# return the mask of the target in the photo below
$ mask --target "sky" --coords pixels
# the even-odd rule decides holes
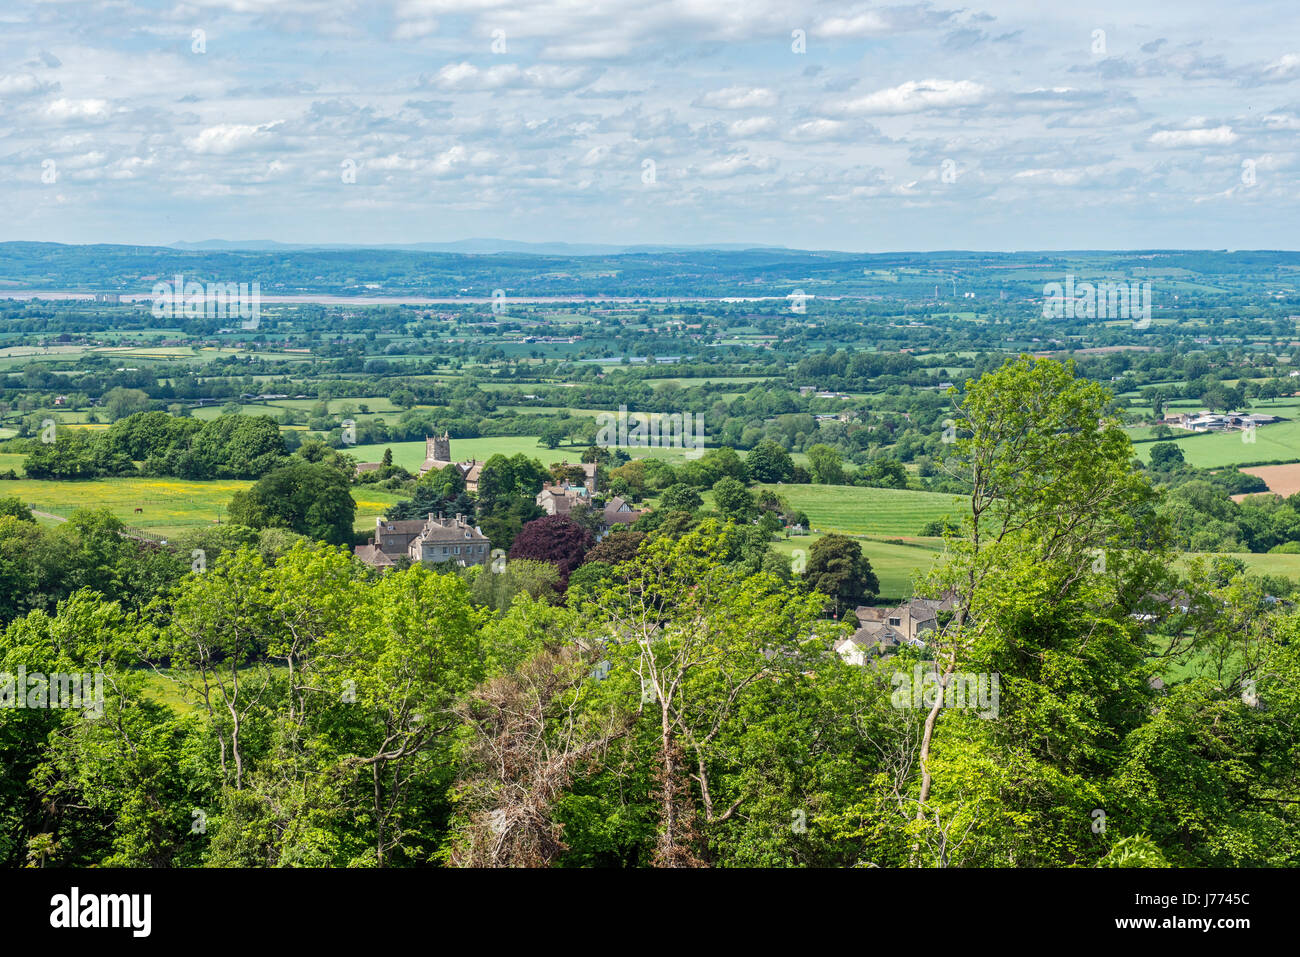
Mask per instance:
[[[209,239],[372,244],[441,242],[480,237],[540,242],[705,244],[748,243],[857,251],[1189,248],[1297,250],[1300,226],[1300,4],[1285,2],[984,2],[969,6],[729,0],[225,0],[211,3],[56,0],[41,3],[4,1],[0,6],[0,240],[158,244]]]

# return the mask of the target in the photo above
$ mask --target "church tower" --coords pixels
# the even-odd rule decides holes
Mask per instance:
[[[426,459],[444,462],[451,462],[449,431],[445,431],[442,436],[426,437]]]

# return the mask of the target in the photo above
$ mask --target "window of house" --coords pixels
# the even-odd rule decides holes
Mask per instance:
[[[901,618],[888,618],[888,624],[891,626],[901,626]]]

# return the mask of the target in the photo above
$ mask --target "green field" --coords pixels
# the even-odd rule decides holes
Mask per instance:
[[[562,445],[555,449],[549,449],[540,444],[537,436],[505,436],[467,439],[452,438],[450,449],[453,461],[468,461],[473,458],[481,463],[495,453],[510,456],[521,453],[549,465],[563,461],[577,464],[588,445]],[[425,459],[425,441],[409,441],[358,445],[342,449],[360,462],[380,462],[386,448],[393,449],[393,463],[415,473]],[[662,458],[678,465],[685,460],[682,449],[637,448],[628,450],[633,459],[649,457]]]
[[[1300,554],[1234,553],[1230,557],[1242,560],[1245,564],[1248,572],[1286,577],[1300,582]],[[1196,554],[1190,553],[1184,559],[1198,557]],[[1209,558],[1213,556],[1202,553],[1199,557]]]
[[[917,577],[929,571],[940,557],[942,548],[940,539],[925,539],[903,545],[862,538],[860,542],[864,555],[868,558],[880,584],[878,602],[903,601],[914,596],[913,583]],[[775,550],[792,557],[798,549],[809,553],[813,544],[822,536],[810,535],[778,540],[772,544]]]
[[[1243,436],[1250,434],[1238,431],[1209,434],[1192,434],[1172,440],[1182,449],[1186,461],[1191,465],[1202,468],[1220,468],[1237,464],[1268,462],[1300,462],[1300,419],[1260,426],[1254,432],[1254,442],[1243,441]],[[1145,462],[1149,461],[1151,443],[1144,443],[1136,446],[1137,455]],[[1174,435],[1179,436],[1179,430],[1174,430]]]
[[[780,484],[760,487],[772,490],[783,497],[791,507],[806,513],[816,531],[860,535],[917,537],[927,523],[948,516],[959,519],[966,505],[959,496],[919,491],[842,486]]]
[[[80,508],[107,507],[127,525],[153,536],[164,538],[211,525],[223,519],[233,493],[251,487],[252,482],[235,480],[196,481],[161,478],[105,478],[85,481],[66,481],[25,479],[0,482],[0,497],[16,496],[34,509],[67,518]],[[360,486],[352,491],[357,504],[355,528],[373,528],[375,519],[401,497],[388,491]]]
[[[450,448],[453,461],[477,460],[481,462],[497,452],[509,456],[521,453],[537,459],[546,465],[562,461],[578,462],[585,447],[565,446],[552,450],[540,445],[537,436],[509,436],[503,437],[464,439],[452,439]],[[380,462],[386,448],[392,448],[394,464],[416,473],[425,459],[425,442],[421,440],[344,447],[343,451],[352,456],[359,462]]]

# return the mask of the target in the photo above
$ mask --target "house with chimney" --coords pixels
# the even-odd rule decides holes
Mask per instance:
[[[632,524],[647,511],[636,509],[620,496],[615,496],[602,504],[596,504],[596,499],[586,484],[578,485],[565,482],[546,486],[536,496],[536,503],[548,515],[571,516],[574,510],[585,508],[594,511],[599,517],[596,540],[603,540],[615,526]]]
[[[459,468],[465,481],[467,492],[477,493],[479,477],[484,463],[480,463],[475,459],[465,462],[452,462],[450,446],[451,438],[445,430],[442,436],[426,437],[426,458],[418,470],[421,477],[431,471],[439,471],[451,464]]]
[[[356,557],[369,566],[382,569],[394,567],[400,558],[407,557],[412,563],[439,564],[448,562],[465,566],[486,564],[490,558],[491,544],[480,528],[469,524],[462,514],[448,518],[429,513],[427,519],[389,521],[382,517],[376,520],[376,531],[367,544],[355,548]]]
[[[924,648],[926,643],[922,635],[939,627],[939,616],[956,608],[955,596],[949,594],[940,599],[916,598],[897,606],[880,608],[860,606],[854,610],[860,627],[852,635],[835,644],[834,649],[847,664],[862,665],[871,657],[883,657],[904,646]]]

